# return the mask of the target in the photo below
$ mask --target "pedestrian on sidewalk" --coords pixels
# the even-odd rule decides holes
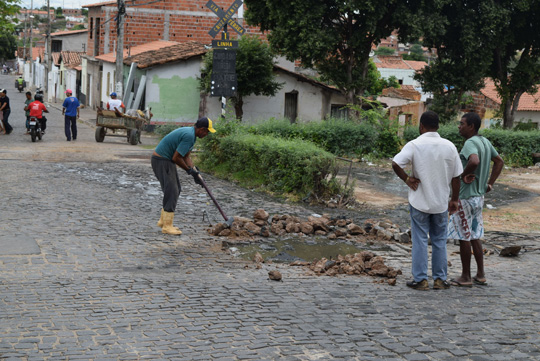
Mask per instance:
[[[72,96],[72,90],[68,89],[65,92],[67,97],[65,99],[62,106],[63,106],[62,114],[65,115],[65,133],[67,141],[76,140],[77,138],[77,119],[81,115],[79,114],[80,104],[77,98]]]
[[[214,133],[215,129],[212,126],[212,121],[206,117],[198,119],[193,127],[182,127],[175,130],[164,137],[156,147],[151,159],[151,164],[155,175],[159,181],[164,194],[160,219],[157,224],[162,229],[162,233],[167,234],[179,235],[183,232],[178,228],[173,226],[174,214],[179,196],[181,191],[181,187],[176,167],[177,166],[183,169],[194,178],[195,183],[202,185],[202,183],[199,172],[192,162],[190,154],[197,138],[203,138],[207,136],[209,132]]]
[[[459,240],[460,246],[460,257],[462,265],[462,272],[460,277],[449,281],[453,286],[472,287],[473,282],[480,285],[487,285],[483,261],[483,250],[481,242],[484,232],[482,210],[484,202],[484,194],[491,191],[495,182],[502,170],[504,162],[489,140],[478,134],[481,124],[481,117],[475,113],[467,113],[461,119],[459,125],[459,134],[466,139],[460,154],[461,161],[464,168],[459,195],[458,211],[450,219],[448,227],[448,239]],[[477,265],[477,274],[471,279],[470,266],[472,252]],[[490,166],[492,161],[494,164],[490,174]]]
[[[460,181],[459,177],[463,170],[457,150],[453,143],[441,137],[437,131],[439,127],[439,117],[435,112],[427,111],[421,115],[419,128],[420,136],[406,144],[401,151],[393,159],[392,167],[397,176],[403,180],[409,188],[408,195],[411,223],[412,251],[412,272],[413,280],[407,282],[407,286],[419,290],[429,290],[428,275],[428,235],[431,240],[432,252],[432,264],[433,289],[446,289],[450,287],[447,277],[447,239],[446,235],[448,220],[448,213],[452,214],[457,210]],[[403,168],[408,165],[412,166],[410,177]],[[452,197],[449,203],[450,192]]]
[[[9,134],[11,133],[13,129],[11,125],[9,123],[9,116],[11,112],[10,105],[10,101],[6,94],[7,94],[7,90],[1,88],[0,93],[0,112],[2,112],[3,118],[2,120],[3,124],[3,128],[5,132],[5,134]]]
[[[32,93],[29,91],[28,91],[24,94],[26,95],[25,106],[24,108],[26,117],[26,130],[27,130],[26,134],[30,134],[30,124],[29,126],[30,118],[30,110],[29,106],[32,101]]]

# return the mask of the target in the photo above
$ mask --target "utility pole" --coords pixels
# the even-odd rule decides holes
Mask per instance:
[[[26,49],[27,41],[27,31],[28,13],[28,9],[26,9],[25,14],[25,21],[24,25],[25,25],[24,29],[24,33],[23,50],[23,58],[25,62],[27,53]]]
[[[46,62],[47,64],[45,80],[45,91],[47,94],[49,99],[52,99],[49,93],[49,84],[48,80],[50,71],[52,71],[52,67],[51,40],[51,27],[50,4],[50,0],[47,0],[47,10],[48,20],[47,39],[46,58],[47,58]]]
[[[33,12],[33,0],[31,0],[31,4],[30,23],[30,45],[29,49],[30,67],[30,78],[29,85],[32,86],[34,82],[33,81],[33,73],[34,75],[33,68],[33,56],[32,52],[33,44],[33,21],[34,17]]]
[[[126,10],[124,0],[117,0],[118,7],[117,24],[117,37],[116,60],[115,91],[119,99],[123,98],[124,89],[123,88],[123,57],[124,35],[124,19]]]

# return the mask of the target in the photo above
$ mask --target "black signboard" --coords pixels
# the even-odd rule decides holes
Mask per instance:
[[[235,96],[237,88],[236,63],[236,51],[229,51],[222,49],[213,49],[213,60],[211,82],[211,96],[222,96],[226,97]]]

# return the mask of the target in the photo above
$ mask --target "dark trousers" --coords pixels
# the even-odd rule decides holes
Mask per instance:
[[[67,138],[67,140],[71,140],[73,137],[74,141],[77,137],[77,131],[76,116],[71,116],[65,115],[65,134]]]
[[[181,190],[181,187],[175,163],[165,158],[153,155],[151,158],[151,162],[152,168],[156,177],[159,181],[164,194],[163,199],[163,209],[167,212],[175,212],[176,207]]]
[[[6,133],[6,134],[10,134],[11,133],[13,129],[11,125],[9,123],[8,119],[11,112],[10,108],[6,110],[3,110],[3,122]]]

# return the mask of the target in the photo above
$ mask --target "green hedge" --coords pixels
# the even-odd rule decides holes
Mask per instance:
[[[215,137],[212,141],[207,143],[201,155],[201,159],[203,167],[229,174],[234,178],[243,180],[256,186],[263,185],[272,191],[287,193],[295,193],[302,196],[312,193],[318,195],[322,195],[331,187],[337,186],[327,179],[329,175],[334,175],[337,171],[335,156],[321,149],[312,143],[296,139],[290,140],[267,136],[243,133],[239,132],[222,137]]]
[[[483,129],[478,133],[487,138],[501,155],[505,161],[506,165],[513,166],[528,166],[533,165],[532,153],[540,152],[540,131],[536,130],[532,131],[514,131],[499,129]],[[462,149],[465,139],[459,135],[458,127],[457,123],[442,125],[439,129],[439,134],[443,137],[453,142],[456,146],[458,150]],[[407,127],[404,131],[403,137],[406,142],[416,138],[419,134],[418,127]]]
[[[377,140],[377,130],[371,125],[362,123],[360,124],[348,121],[338,120],[327,120],[319,122],[297,123],[292,124],[286,120],[279,120],[273,119],[266,122],[249,127],[247,131],[253,134],[270,135],[288,139],[297,138],[315,143],[327,151],[339,156],[357,156],[373,152]]]

